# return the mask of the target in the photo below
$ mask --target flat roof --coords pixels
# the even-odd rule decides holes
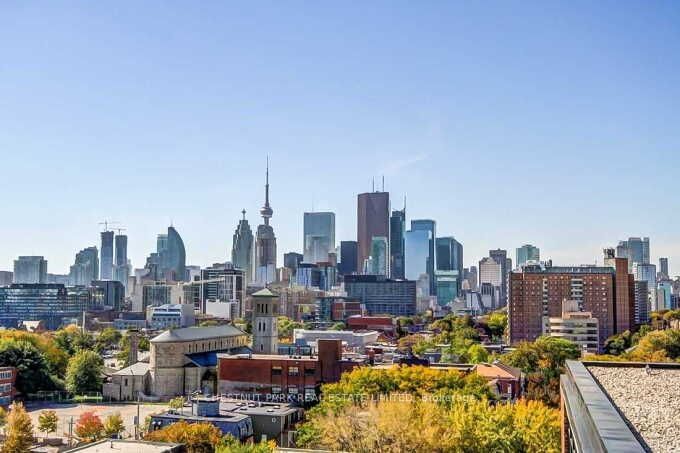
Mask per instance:
[[[157,442],[140,441],[130,440],[103,440],[69,450],[69,452],[108,453],[114,452],[119,453],[163,453],[181,451],[182,445],[180,444]]]
[[[317,362],[319,357],[302,356],[298,355],[292,357],[288,355],[264,354],[253,354],[249,355],[243,354],[232,355],[220,353],[216,354],[218,359],[230,359],[234,360],[238,359],[251,360],[268,360],[291,361],[298,361]]]
[[[632,364],[624,362],[611,365],[591,363],[586,365],[588,370],[623,417],[625,422],[633,432],[652,452],[675,452],[680,451],[680,383],[680,364],[650,364],[648,369],[643,363]]]
[[[220,413],[233,413],[249,415],[271,415],[286,416],[297,412],[300,410],[289,404],[273,402],[239,401],[239,400],[220,401]]]

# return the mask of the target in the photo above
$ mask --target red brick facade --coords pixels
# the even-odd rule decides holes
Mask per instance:
[[[12,403],[16,394],[16,386],[15,388],[17,373],[16,367],[0,367],[0,406],[7,406]]]

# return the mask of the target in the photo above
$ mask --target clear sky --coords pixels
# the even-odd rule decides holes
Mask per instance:
[[[51,273],[66,273],[78,249],[97,244],[100,220],[119,220],[127,229],[132,265],[142,268],[146,255],[155,248],[155,236],[173,222],[185,241],[188,264],[206,265],[226,260],[242,207],[253,228],[260,222],[257,212],[263,203],[264,165],[267,153],[271,160],[271,204],[280,253],[302,249],[302,213],[313,209],[336,211],[337,239],[356,239],[356,194],[371,189],[371,178],[384,175],[396,209],[407,195],[407,218],[434,218],[440,235],[453,235],[464,244],[466,266],[475,263],[492,248],[514,249],[527,241],[540,247],[542,256],[562,265],[601,262],[601,248],[629,236],[651,236],[652,258],[668,255],[672,272],[680,273],[678,178],[680,167],[680,3],[643,1],[355,2],[180,2],[170,1],[74,2],[33,2],[7,0],[0,3],[0,269],[10,269],[17,254],[45,254]]]

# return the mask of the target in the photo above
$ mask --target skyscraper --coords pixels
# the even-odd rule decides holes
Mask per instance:
[[[167,248],[161,256],[161,260],[166,280],[173,281],[183,281],[185,277],[186,256],[185,247],[182,238],[174,227],[168,227],[167,240]]]
[[[540,252],[539,248],[534,246],[530,244],[526,244],[516,249],[516,266],[519,267],[525,264],[529,261],[533,261],[537,262],[540,261]]]
[[[479,275],[479,286],[481,287],[485,284],[489,284],[492,288],[496,288],[499,295],[498,305],[502,305],[502,297],[503,275],[503,268],[501,264],[492,257],[484,257],[479,263],[478,269]]]
[[[666,278],[666,279],[670,277],[668,265],[668,258],[666,257],[660,257],[659,260],[659,277],[663,279]]]
[[[378,275],[389,276],[389,246],[387,237],[374,236],[372,239],[371,248],[371,265],[367,273],[374,275]]]
[[[501,267],[501,282],[500,301],[500,305],[503,306],[507,304],[508,282],[508,274],[512,267],[511,260],[507,258],[507,250],[497,249],[495,250],[490,250],[489,256],[497,262]],[[480,284],[482,281],[480,278]],[[480,271],[481,274],[481,268]]]
[[[392,214],[390,218],[390,263],[391,277],[394,279],[405,279],[405,260],[404,256],[405,244],[405,220],[406,214],[405,209],[392,211]]]
[[[34,284],[38,283],[43,284],[47,283],[47,262],[43,256],[20,256],[14,262],[13,282],[18,284],[23,283],[30,284]]]
[[[101,268],[100,273],[101,280],[111,280],[113,277],[113,273],[114,235],[114,231],[103,231],[101,234],[101,245],[100,252],[101,254],[100,263]]]
[[[340,241],[340,259],[337,267],[340,275],[350,275],[358,272],[357,265],[358,260],[357,257],[357,241]]]
[[[269,185],[268,158],[267,160],[265,192],[265,203],[260,212],[264,222],[258,226],[256,235],[255,254],[255,271],[254,280],[259,286],[264,286],[276,280],[276,238],[272,227],[269,223],[270,219],[273,215],[273,211],[269,203]]]
[[[304,235],[303,242],[304,262],[311,263],[328,262],[330,253],[335,251],[335,214],[331,212],[311,212],[309,213],[304,213]]]
[[[428,259],[427,264],[427,273],[430,279],[430,294],[435,296],[436,292],[435,279],[434,273],[436,266],[436,221],[429,219],[411,220],[411,231],[415,231],[422,230],[430,232]]]
[[[427,230],[410,230],[405,233],[405,278],[409,280],[418,280],[422,274],[428,275],[429,282],[428,266],[429,254],[429,247],[431,236],[431,232]]]
[[[128,263],[127,252],[127,247],[128,239],[127,235],[120,235],[115,236],[115,255],[113,276],[113,280],[120,281],[127,290],[127,282],[130,271],[130,267]]]
[[[357,211],[357,269],[363,269],[365,261],[369,258],[371,250],[371,245],[373,237],[390,237],[390,213],[389,192],[371,192],[369,193],[363,193],[358,195]]]
[[[641,238],[639,237],[631,237],[626,241],[620,241],[616,249],[616,256],[622,258],[628,258],[629,271],[632,271],[633,266],[635,263],[644,264],[650,264],[650,245],[648,237]]]
[[[457,293],[460,293],[463,276],[463,245],[452,236],[436,238],[436,270],[443,271],[455,271],[457,275]]]
[[[633,275],[629,274],[627,258],[616,258],[614,249],[610,248],[604,250],[604,264],[615,269],[615,281],[616,285],[615,292],[615,302],[616,318],[615,327],[617,334],[632,329],[635,325],[635,280]]]
[[[632,270],[635,280],[647,282],[649,305],[650,311],[658,311],[656,291],[656,275],[657,277],[656,266],[653,264],[644,264],[635,262]]]
[[[247,282],[253,282],[253,235],[246,217],[246,212],[245,209],[241,211],[244,218],[240,220],[233,236],[231,259],[234,267],[245,272]]]
[[[70,267],[69,278],[69,284],[72,286],[89,286],[92,281],[99,279],[99,256],[97,247],[93,246],[84,249],[77,253],[76,255],[74,264]]]

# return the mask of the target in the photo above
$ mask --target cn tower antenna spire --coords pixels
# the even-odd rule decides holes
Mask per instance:
[[[269,219],[273,216],[273,211],[270,206],[269,199],[269,157],[267,154],[266,167],[266,173],[265,196],[265,203],[263,207],[260,211],[266,225],[269,225]]]

